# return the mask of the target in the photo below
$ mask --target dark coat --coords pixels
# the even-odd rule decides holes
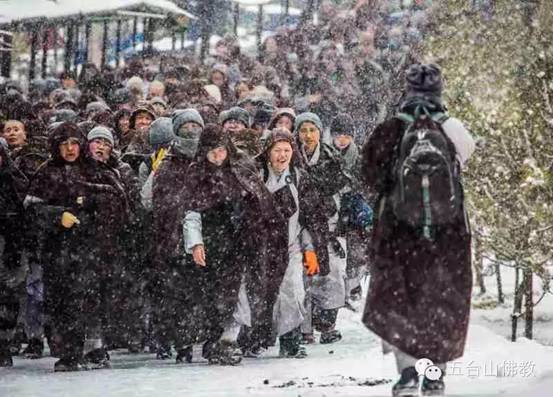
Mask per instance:
[[[387,342],[416,358],[428,358],[440,364],[451,361],[463,355],[469,318],[472,282],[471,265],[471,236],[466,219],[462,217],[436,233],[437,237],[432,241],[426,240],[416,231],[397,221],[386,199],[393,185],[392,170],[396,148],[406,127],[400,119],[391,119],[378,126],[364,145],[362,152],[362,173],[368,187],[377,193],[376,214],[371,249],[374,256],[369,290],[363,318],[364,324]]]
[[[11,157],[16,167],[30,180],[41,164],[45,162],[48,158],[48,152],[45,144],[41,142],[31,142],[19,149],[11,152]]]

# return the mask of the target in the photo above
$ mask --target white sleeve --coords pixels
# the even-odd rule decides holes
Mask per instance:
[[[186,253],[191,254],[194,246],[203,244],[202,231],[201,214],[197,212],[191,211],[187,211],[183,223],[183,231],[184,245]]]
[[[144,183],[140,192],[141,202],[144,208],[149,211],[152,211],[153,207],[153,177],[154,173],[152,171]]]
[[[456,149],[461,166],[463,168],[474,152],[476,145],[473,137],[461,122],[459,119],[451,117],[442,124],[442,127],[445,133],[453,143]]]

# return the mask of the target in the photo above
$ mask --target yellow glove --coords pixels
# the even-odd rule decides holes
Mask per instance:
[[[72,228],[75,224],[80,224],[79,220],[76,216],[69,212],[65,211],[62,215],[61,222],[62,226],[68,229]]]
[[[153,171],[157,171],[158,168],[161,163],[167,152],[166,149],[162,148],[157,152],[157,154],[152,155],[152,169]]]
[[[306,273],[308,276],[312,276],[318,273],[319,273],[319,265],[317,257],[315,252],[313,251],[305,251],[304,254],[304,265],[306,269]]]

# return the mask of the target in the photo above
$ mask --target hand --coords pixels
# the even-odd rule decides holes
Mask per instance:
[[[67,229],[68,229],[72,228],[75,224],[79,225],[80,223],[79,219],[76,216],[69,212],[65,211],[62,215],[61,222],[62,226]]]
[[[192,250],[192,253],[194,261],[197,265],[204,267],[206,266],[205,257],[205,249],[203,244],[199,244],[195,246],[194,246]]]
[[[319,265],[317,257],[315,252],[310,250],[304,252],[304,265],[306,269],[306,273],[308,276],[312,276],[319,273]]]

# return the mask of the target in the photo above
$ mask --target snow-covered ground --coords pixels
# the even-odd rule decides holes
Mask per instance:
[[[333,345],[308,345],[309,358],[303,359],[278,359],[278,350],[274,348],[258,359],[245,359],[242,365],[235,367],[210,366],[200,358],[193,364],[176,365],[173,361],[157,361],[153,355],[130,355],[116,351],[112,356],[113,369],[67,374],[53,373],[53,357],[34,361],[16,358],[14,368],[0,370],[0,397],[78,397],[115,396],[119,397],[228,396],[389,396],[392,383],[396,378],[394,361],[392,355],[382,356],[380,341],[360,323],[360,314],[342,309],[339,319],[339,327],[343,334],[343,340]],[[482,325],[471,324],[465,357],[449,365],[446,383],[449,396],[550,396],[553,384],[553,348],[524,339],[512,343]],[[529,393],[531,389],[542,390],[542,394]]]

